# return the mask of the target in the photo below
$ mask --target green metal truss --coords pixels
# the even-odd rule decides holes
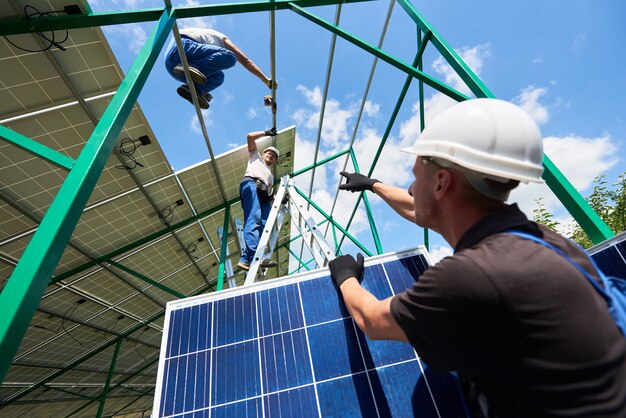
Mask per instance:
[[[303,7],[357,2],[369,0],[271,0],[265,1],[103,13],[93,13],[87,6],[88,14],[22,19],[2,20],[3,35],[10,35],[62,29],[71,29],[152,21],[157,24],[110,103],[78,158],[74,160],[0,125],[0,138],[69,172],[66,179],[2,291],[0,298],[3,314],[0,318],[0,382],[4,379],[46,287],[67,279],[100,263],[108,263],[177,297],[185,296],[114,261],[115,257],[220,210],[225,210],[224,234],[226,238],[230,207],[240,200],[235,199],[178,223],[52,278],[53,272],[111,152],[118,136],[176,20],[183,18],[287,9],[322,27],[402,71],[407,77],[368,174],[372,174],[413,79],[419,81],[420,113],[423,122],[424,84],[458,101],[467,100],[467,96],[424,73],[422,69],[421,58],[428,44],[432,44],[453,68],[476,97],[494,97],[490,91],[434,29],[426,21],[408,0],[397,1],[416,25],[418,50],[412,66],[305,10]],[[615,235],[550,160],[544,157],[544,180],[595,244]],[[72,362],[11,399],[10,403],[45,385],[72,368],[115,345],[115,349],[106,384],[101,396],[88,402],[69,415],[73,415],[95,402],[100,401],[98,416],[102,413],[122,341],[165,314],[161,311]],[[380,254],[382,249],[369,203],[364,195],[359,196],[352,215],[344,229],[301,191],[299,192],[331,225],[337,254],[346,236],[368,255],[373,254],[347,232],[362,197],[365,204],[376,250]],[[349,153],[356,171],[358,167],[352,148],[291,174],[295,176]],[[223,242],[216,288],[221,289],[223,281],[226,244]],[[111,391],[159,360],[154,359],[111,389]],[[290,252],[305,269],[311,261],[306,263]],[[344,235],[337,243],[335,228]],[[200,294],[212,288],[209,284],[195,294]],[[288,249],[295,238],[282,245]],[[425,231],[425,243],[429,237]]]

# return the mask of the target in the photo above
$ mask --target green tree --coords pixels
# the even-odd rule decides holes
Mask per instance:
[[[614,190],[607,189],[607,183],[605,174],[598,175],[594,180],[595,185],[593,190],[587,201],[593,209],[609,227],[616,234],[625,230],[626,190],[626,171],[618,176],[618,182],[613,184]],[[574,229],[571,237],[584,248],[589,248],[594,244],[578,224]]]
[[[553,230],[555,230],[559,225],[559,223],[553,219],[553,216],[545,207],[542,196],[534,201],[538,204],[538,208],[533,210],[533,221],[540,223],[544,225]]]
[[[612,189],[607,188],[606,174],[599,175],[593,180],[594,186],[593,191],[586,200],[592,208],[609,227],[613,232],[617,234],[626,230],[626,172],[622,172],[618,177],[618,181],[612,185]],[[539,207],[533,210],[533,221],[543,224],[552,229],[556,230],[560,224],[554,220],[553,215],[547,211],[541,197],[535,201]],[[584,248],[592,247],[593,243],[580,226],[576,225],[569,237],[575,241]]]

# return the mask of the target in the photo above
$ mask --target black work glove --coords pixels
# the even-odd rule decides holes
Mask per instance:
[[[364,258],[362,254],[358,252],[356,260],[350,255],[342,255],[330,261],[329,266],[331,275],[338,287],[346,280],[354,276],[360,282],[362,279],[364,268]]]
[[[380,181],[376,179],[372,179],[362,174],[356,173],[350,173],[343,171],[339,174],[347,179],[346,183],[339,186],[339,190],[347,190],[353,192],[358,192],[368,190],[373,192],[373,185]]]
[[[273,136],[272,137],[277,135],[277,132],[276,127],[271,127],[273,128],[264,131],[265,135],[269,136]]]
[[[278,87],[278,83],[276,80],[268,79],[265,84],[270,89],[272,89],[272,87],[275,89],[279,88]]]

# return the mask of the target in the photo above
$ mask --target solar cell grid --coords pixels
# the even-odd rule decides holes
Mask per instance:
[[[626,232],[624,232],[611,239],[604,242],[598,246],[590,248],[589,252],[598,266],[606,275],[626,278]]]
[[[162,343],[153,416],[211,417],[350,416],[418,416],[422,417],[463,416],[465,412],[456,381],[450,374],[436,375],[433,386],[429,388],[430,373],[409,344],[390,341],[369,341],[354,324],[327,271],[316,271],[217,293],[169,303]],[[419,250],[395,256],[380,256],[368,260],[363,285],[377,297],[384,298],[408,287],[428,266],[426,255]]]

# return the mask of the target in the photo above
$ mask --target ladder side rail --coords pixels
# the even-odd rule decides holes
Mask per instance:
[[[270,234],[277,220],[282,205],[282,201],[286,192],[286,185],[288,177],[284,176],[281,180],[281,183],[279,188],[275,195],[271,210],[269,214],[256,251],[245,280],[244,286],[254,283],[256,277],[259,269],[262,257],[266,252],[270,237]]]
[[[291,180],[287,187],[289,199],[294,203],[289,206],[291,212],[294,205],[294,209],[300,212],[308,228],[308,232],[301,230],[299,231],[304,237],[310,235],[311,244],[309,248],[314,256],[319,267],[323,267],[327,266],[329,261],[335,258],[334,252],[325,239],[322,232],[319,230],[315,221],[310,213],[306,208],[306,204],[303,198],[298,194],[292,181]],[[315,251],[312,244],[316,244],[319,248],[319,251]]]

